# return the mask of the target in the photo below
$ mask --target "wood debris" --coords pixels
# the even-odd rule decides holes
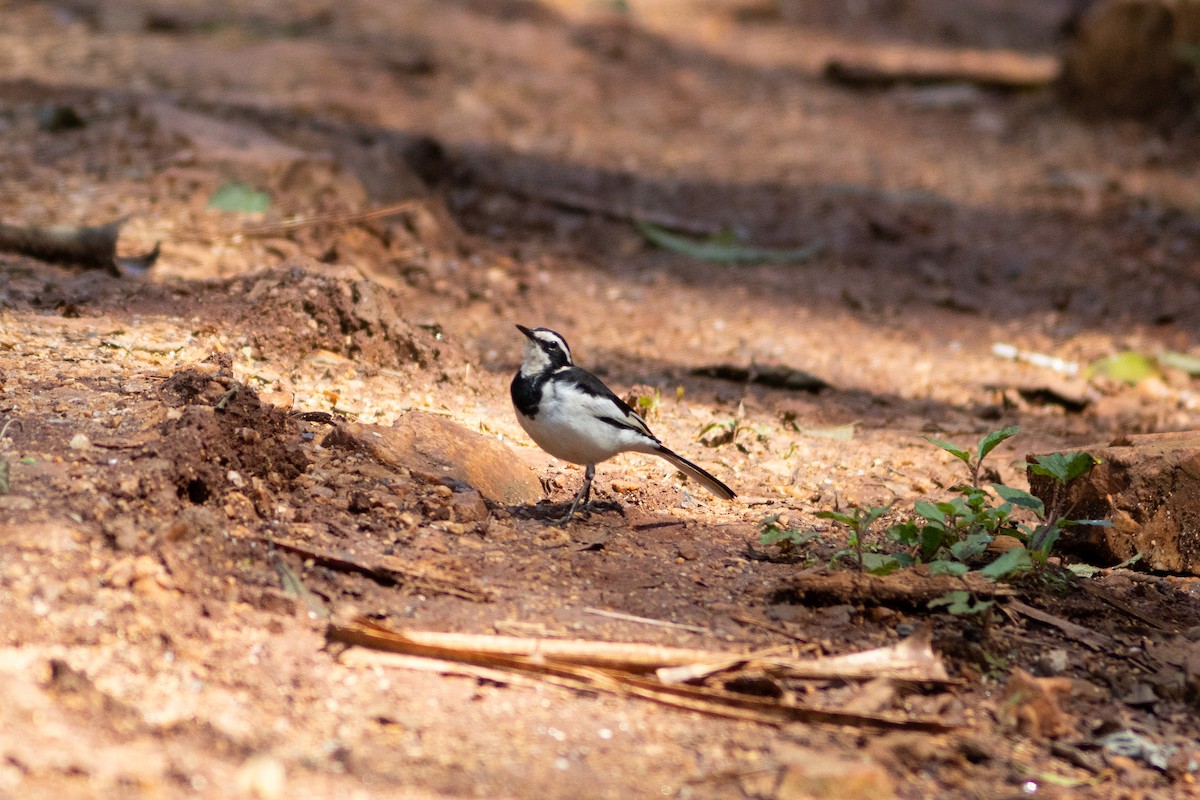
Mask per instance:
[[[476,674],[479,670],[514,675],[523,683],[534,680],[580,691],[608,693],[642,698],[674,707],[712,715],[778,725],[794,722],[845,724],[870,727],[946,731],[957,727],[951,722],[882,711],[858,712],[798,704],[787,695],[767,698],[688,683],[667,683],[652,674],[663,669],[691,668],[691,679],[700,680],[716,671],[741,670],[792,679],[811,677],[852,680],[900,674],[912,682],[940,683],[948,680],[943,666],[930,647],[928,627],[899,645],[836,658],[804,661],[761,654],[741,654],[663,647],[632,643],[529,639],[516,637],[391,630],[361,617],[331,623],[327,630],[328,641],[385,651],[384,657],[372,660],[359,651],[349,659],[354,663],[405,665],[410,661],[397,662],[394,653],[409,658],[433,659],[451,665],[440,670],[451,674]]]

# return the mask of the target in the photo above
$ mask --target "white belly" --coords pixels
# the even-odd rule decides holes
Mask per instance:
[[[605,412],[611,409],[610,404],[599,405],[594,399],[580,396],[576,393],[561,395],[548,386],[535,419],[530,419],[517,412],[518,421],[531,438],[545,451],[559,459],[581,465],[597,464],[625,451],[653,452],[651,440],[636,431],[617,427],[595,418],[594,411]]]

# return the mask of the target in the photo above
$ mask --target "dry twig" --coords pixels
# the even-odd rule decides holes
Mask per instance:
[[[576,690],[634,696],[675,707],[713,715],[778,725],[793,722],[816,722],[945,732],[956,727],[940,720],[908,718],[902,715],[881,713],[864,714],[812,707],[685,684],[666,684],[647,676],[648,670],[666,665],[683,666],[682,662],[730,665],[744,660],[747,666],[774,663],[778,669],[786,662],[769,659],[761,662],[756,656],[666,648],[626,643],[530,640],[512,637],[392,631],[363,618],[331,623],[326,634],[329,641],[454,663],[445,672],[462,672],[467,664],[469,671],[496,670]],[[885,648],[855,657],[864,664],[895,648]],[[857,674],[855,659],[843,660],[850,674]],[[928,633],[924,642],[917,642],[917,648],[928,648]]]
[[[484,590],[464,585],[447,577],[432,574],[426,569],[412,567],[393,557],[382,556],[372,563],[367,563],[315,549],[306,545],[268,537],[253,537],[258,540],[289,552],[311,559],[316,563],[334,570],[354,572],[388,584],[410,585],[432,593],[444,594],[476,602],[486,602],[490,600],[489,594]]]
[[[237,235],[248,237],[265,237],[276,236],[296,229],[318,225],[344,225],[406,213],[424,205],[426,201],[419,199],[411,199],[374,209],[358,212],[338,212],[295,217],[281,222],[243,227],[237,231]]]

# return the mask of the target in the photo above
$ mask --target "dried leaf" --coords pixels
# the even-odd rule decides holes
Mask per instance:
[[[748,246],[715,238],[705,241],[695,241],[669,232],[664,228],[642,220],[635,220],[635,226],[644,237],[657,246],[701,260],[722,263],[800,263],[818,254],[824,247],[823,243],[817,242],[801,248],[791,249],[779,249]]]

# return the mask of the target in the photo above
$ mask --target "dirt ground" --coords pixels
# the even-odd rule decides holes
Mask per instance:
[[[162,249],[149,273],[117,275],[0,252],[0,456],[9,471],[0,502],[0,795],[12,797],[1021,797],[1198,797],[1195,704],[1200,693],[1200,581],[1119,568],[1084,581],[1021,585],[1020,602],[1082,626],[1080,634],[1009,611],[980,621],[862,595],[817,597],[795,590],[801,571],[824,568],[847,534],[816,515],[827,508],[894,503],[893,517],[962,480],[961,466],[921,434],[967,443],[1010,423],[1023,429],[990,459],[1003,483],[1025,487],[1024,456],[1134,433],[1195,428],[1200,418],[1196,381],[1179,372],[1129,388],[995,355],[997,342],[1079,364],[1121,351],[1200,353],[1200,165],[1196,125],[1079,120],[1049,91],[854,89],[828,83],[821,70],[830,56],[1005,49],[1018,61],[1052,57],[1068,0],[861,2],[502,0],[0,3],[0,221],[23,225],[93,225],[124,217],[121,256]],[[810,657],[893,645],[928,621],[953,683],[890,689],[884,709],[945,720],[951,732],[725,720],[623,697],[342,661],[311,606],[280,578],[289,569],[326,606],[400,629],[634,642],[742,652],[789,644]],[[562,331],[577,357],[623,394],[661,397],[649,422],[666,443],[736,488],[730,503],[701,494],[657,459],[624,455],[599,467],[596,510],[563,527],[552,525],[583,474],[535,449],[516,423],[507,392],[524,344],[514,322]],[[410,410],[440,415],[505,443],[546,482],[538,505],[487,503],[465,488],[322,442],[340,421],[387,425]],[[637,219],[698,235],[729,230],[756,247],[824,247],[801,264],[712,264],[653,246],[636,230]],[[702,366],[781,364],[819,376],[829,387],[812,393],[696,375]],[[769,514],[821,532],[794,558],[758,543]],[[269,194],[267,211],[215,211],[209,198],[233,181]],[[797,691],[828,708],[860,703],[861,687],[822,682]],[[1012,690],[1022,679],[1056,688],[1041,712]],[[1119,752],[1096,743],[1123,730],[1148,746]],[[389,216],[337,218],[411,201]],[[834,763],[832,788],[811,776]],[[336,215],[291,228],[289,218]],[[400,565],[388,575],[354,564]]]

